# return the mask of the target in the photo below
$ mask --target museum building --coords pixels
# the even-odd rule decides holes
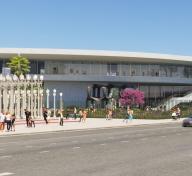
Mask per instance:
[[[101,98],[103,95],[102,87],[106,87],[110,93],[111,88],[116,88],[119,90],[126,88],[132,88],[141,90],[144,92],[146,105],[156,106],[170,96],[174,97],[176,96],[181,97],[192,91],[192,56],[183,56],[164,54],[133,52],[114,51],[94,50],[60,49],[48,49],[16,48],[0,48],[0,72],[3,73],[3,70],[6,66],[6,64],[11,57],[19,55],[26,57],[30,60],[30,65],[31,67],[30,74],[44,74],[44,90],[49,89],[51,94],[52,89],[57,89],[56,101],[59,102],[59,92],[63,93],[64,106],[74,105],[79,106],[86,106],[86,102],[89,94],[87,93],[88,87],[91,88],[91,96]],[[50,95],[50,105],[53,105],[53,99]]]

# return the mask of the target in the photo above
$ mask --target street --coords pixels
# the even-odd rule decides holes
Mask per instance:
[[[185,128],[181,127],[181,124],[160,124],[156,125],[148,125],[128,127],[122,128],[102,129],[83,131],[79,131],[69,132],[63,131],[44,134],[38,134],[11,136],[0,136],[0,176],[8,175],[19,176],[103,176],[182,176],[188,176],[192,174],[191,164],[192,162],[192,128]]]

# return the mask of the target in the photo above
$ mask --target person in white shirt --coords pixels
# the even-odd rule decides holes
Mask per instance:
[[[0,114],[0,131],[3,131],[5,126],[5,116],[2,111]]]

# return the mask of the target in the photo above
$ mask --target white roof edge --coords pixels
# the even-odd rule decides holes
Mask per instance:
[[[173,55],[169,54],[147,53],[149,52],[134,52],[120,51],[100,50],[93,50],[73,49],[59,49],[39,48],[0,48],[0,54],[21,54],[48,55],[76,55],[98,56],[120,57],[147,58],[155,59],[175,60],[188,61],[192,61],[192,56]]]

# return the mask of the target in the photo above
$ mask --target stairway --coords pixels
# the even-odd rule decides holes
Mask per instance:
[[[182,97],[172,97],[170,98],[162,104],[160,105],[164,107],[164,106],[166,107],[166,111],[170,110],[174,107],[181,103],[187,103],[192,102],[192,92],[189,92],[189,93]]]

